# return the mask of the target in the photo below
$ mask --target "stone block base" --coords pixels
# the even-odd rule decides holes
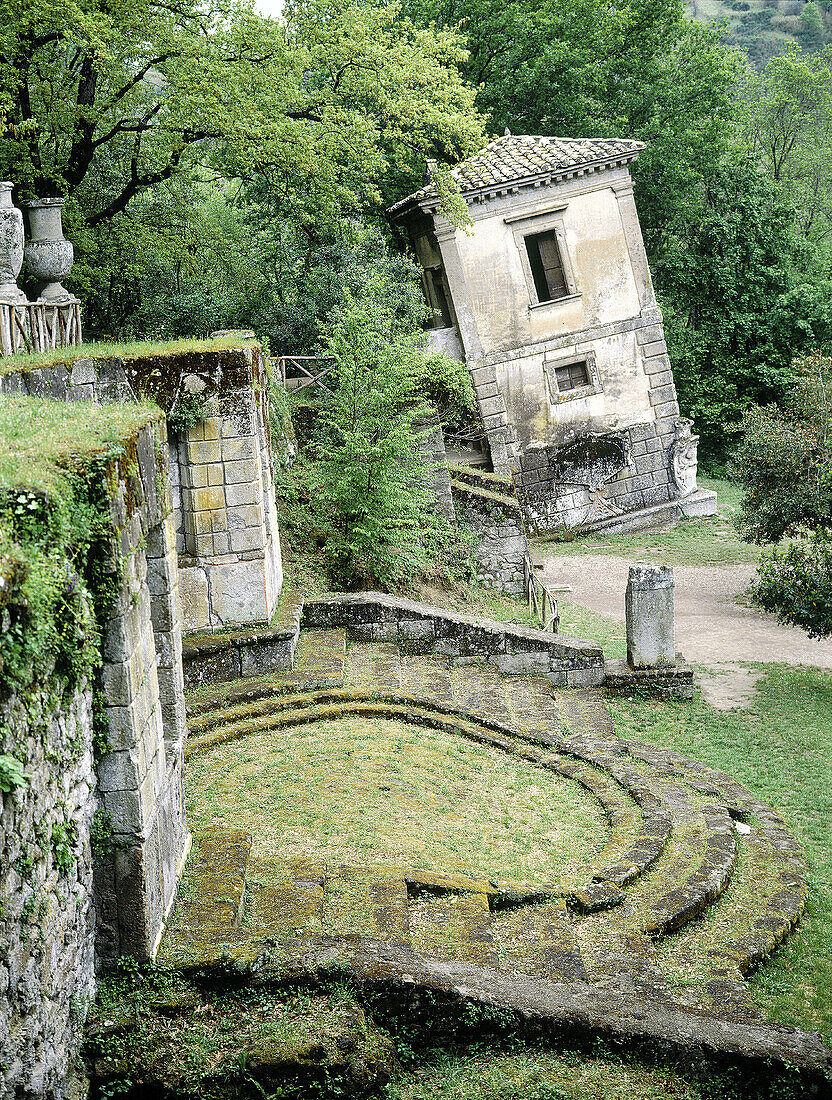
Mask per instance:
[[[607,518],[582,527],[581,531],[607,534],[628,533],[653,528],[673,525],[684,519],[714,515],[717,511],[717,494],[711,490],[697,489],[685,497]]]
[[[625,660],[609,660],[605,662],[605,673],[603,685],[609,694],[617,696],[630,696],[635,695],[658,699],[681,700],[693,699],[694,693],[693,670],[678,656],[676,666],[651,669],[631,669]]]

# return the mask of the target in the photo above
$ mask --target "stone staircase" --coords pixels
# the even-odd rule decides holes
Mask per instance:
[[[648,1005],[630,1028],[637,1034],[657,1003],[667,1012],[726,1021],[764,1031],[769,1049],[780,1041],[757,1018],[742,978],[790,933],[802,912],[808,886],[801,850],[776,814],[733,780],[670,751],[616,738],[599,688],[554,689],[544,676],[504,676],[485,662],[403,654],[394,642],[351,642],[343,629],[300,631],[293,670],[203,687],[190,694],[187,757],[259,732],[345,716],[389,718],[451,733],[570,779],[595,796],[608,823],[604,847],[575,874],[549,882],[518,882],[503,878],[496,866],[486,880],[410,867],[329,865],[308,858],[283,864],[251,855],[251,837],[230,829],[202,835],[160,951],[160,960],[192,972],[221,966],[313,970],[334,964],[404,982],[506,991],[509,1006],[518,1002],[517,981],[530,983],[544,1001],[564,985],[584,999],[592,988]]]

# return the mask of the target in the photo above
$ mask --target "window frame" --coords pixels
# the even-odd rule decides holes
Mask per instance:
[[[565,204],[545,211],[534,213],[521,213],[505,217],[503,222],[511,228],[523,271],[530,299],[529,307],[531,310],[555,306],[561,303],[579,298],[580,294],[568,250],[564,222],[564,214],[567,208]],[[566,293],[556,298],[541,300],[538,295],[527,248],[527,239],[540,236],[552,232],[559,255]]]
[[[543,369],[547,382],[551,404],[560,404],[567,401],[585,398],[603,392],[595,352],[591,350],[566,356],[546,353],[543,360]],[[572,366],[580,363],[586,363],[588,384],[561,391],[558,386],[556,373],[559,368]]]

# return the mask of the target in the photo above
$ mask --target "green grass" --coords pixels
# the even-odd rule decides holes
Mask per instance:
[[[608,831],[600,805],[580,786],[533,765],[517,762],[496,750],[472,744],[451,735],[394,721],[348,718],[295,727],[287,733],[258,732],[197,755],[187,767],[188,818],[196,836],[214,824],[244,829],[254,834],[254,857],[279,862],[308,855],[328,863],[383,864],[489,877],[495,874],[530,881],[548,881],[560,873],[572,881],[607,841]]]
[[[667,704],[643,700],[609,702],[618,735],[673,748],[735,777],[783,817],[788,827],[805,848],[810,869],[810,896],[800,931],[750,980],[755,1001],[772,1020],[822,1032],[828,1040],[832,1039],[832,879],[832,845],[829,838],[832,819],[832,675],[821,670],[776,665],[760,667],[763,674],[756,694],[744,712],[716,711],[700,700],[687,704]]]
[[[614,535],[588,534],[564,541],[541,537],[531,540],[533,553],[546,556],[572,556],[586,554],[619,555],[629,557],[647,556],[679,565],[711,565],[758,562],[761,547],[742,542],[732,524],[742,491],[731,482],[701,477],[699,481],[700,487],[715,490],[718,495],[718,512],[715,516],[683,521],[675,526],[630,534]]]
[[[85,358],[100,359],[132,359],[223,350],[250,345],[253,341],[231,336],[214,339],[183,339],[160,342],[136,342],[124,343],[94,342],[60,348],[38,353],[0,357],[0,375],[71,363]]]
[[[387,1094],[388,1100],[511,1100],[518,1097],[528,1100],[662,1100],[691,1100],[700,1094],[692,1086],[669,1072],[627,1063],[579,1055],[559,1054],[542,1051],[530,1051],[521,1053],[497,1053],[457,1059],[439,1059],[389,1086]]]
[[[9,488],[26,487],[52,492],[64,484],[67,470],[72,468],[73,460],[110,451],[113,444],[133,437],[141,427],[162,415],[157,406],[147,401],[134,405],[108,404],[99,406],[84,402],[66,404],[44,399],[13,397],[0,397],[0,486]]]

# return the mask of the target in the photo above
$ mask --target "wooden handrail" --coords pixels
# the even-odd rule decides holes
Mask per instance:
[[[524,587],[528,601],[529,614],[539,621],[543,630],[558,633],[559,629],[559,616],[556,597],[537,577],[534,572],[534,566],[529,554],[525,555],[524,562]]]

